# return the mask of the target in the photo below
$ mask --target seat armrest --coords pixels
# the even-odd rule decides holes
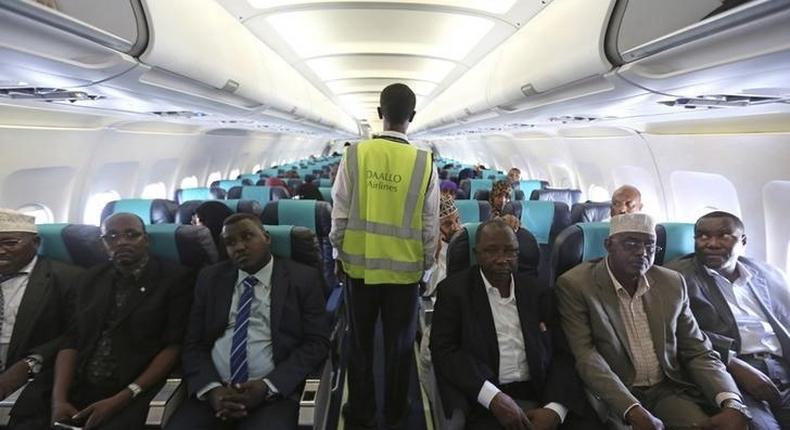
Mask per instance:
[[[27,386],[28,382],[20,388],[4,399],[0,403],[0,426],[7,426],[10,420],[10,415],[15,403],[20,396],[22,392]]]
[[[186,383],[181,379],[175,378],[168,379],[160,390],[152,399],[149,404],[148,414],[146,420],[146,426],[152,428],[164,428],[167,424],[174,413],[181,405],[186,397]]]
[[[340,369],[333,369],[332,360],[327,359],[321,368],[320,379],[312,378],[306,379],[301,397],[299,403],[298,429],[310,429],[321,430],[326,427],[332,392],[338,388],[335,385],[339,383],[337,376],[341,374]]]

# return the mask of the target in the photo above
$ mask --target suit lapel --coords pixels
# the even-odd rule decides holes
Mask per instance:
[[[29,277],[28,281],[16,318],[7,356],[9,360],[13,359],[22,345],[26,345],[31,331],[34,327],[35,323],[43,309],[45,301],[51,285],[51,269],[49,263],[40,256]]]
[[[700,289],[710,302],[718,311],[719,318],[729,327],[735,326],[736,324],[732,311],[717,282],[715,278],[708,273],[706,268],[695,259],[694,263],[695,267],[695,271],[702,280]],[[738,343],[740,343],[739,335],[736,332]]]
[[[617,337],[620,341],[626,351],[628,351],[630,357],[633,357],[628,340],[626,330],[619,308],[619,300],[616,294],[614,285],[608,273],[605,258],[598,263],[595,269],[595,273],[594,277],[602,307],[608,316]]]
[[[479,324],[481,334],[495,375],[499,375],[499,350],[496,330],[492,313],[484,283],[481,276],[479,266],[474,266],[470,271],[470,279],[468,284],[471,289],[469,296],[471,300],[471,304],[475,317],[472,324]]]
[[[278,259],[273,256],[274,260],[272,275],[272,284],[270,288],[271,301],[270,314],[271,333],[274,338],[274,333],[278,333],[280,320],[282,315],[282,311],[290,288],[289,275],[285,265]]]
[[[237,281],[238,269],[228,263],[224,269],[217,275],[215,287],[210,289],[209,295],[213,298],[214,309],[213,312],[213,318],[210,320],[216,332],[216,337],[222,336],[229,323],[229,316],[231,311],[232,299]]]
[[[665,356],[666,348],[665,316],[662,296],[658,290],[657,281],[653,278],[649,270],[646,276],[650,287],[646,293],[642,298],[645,312],[647,316],[653,344],[660,359]]]
[[[531,296],[527,290],[531,285],[519,283],[519,277],[515,275],[515,297],[523,339],[531,376],[535,378],[543,379],[543,372],[540,355],[541,344],[536,337],[537,333],[535,329],[540,323],[535,304],[531,303]]]
[[[141,302],[158,288],[161,275],[161,265],[160,261],[151,256],[140,279],[134,284],[129,292],[123,305],[119,310],[117,319],[113,328],[117,327],[137,309]]]

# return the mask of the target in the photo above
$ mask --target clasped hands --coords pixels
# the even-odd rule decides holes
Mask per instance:
[[[247,416],[248,412],[254,409],[266,401],[270,394],[270,390],[267,384],[262,380],[252,380],[244,383],[232,385],[226,385],[212,389],[208,394],[208,399],[211,406],[215,412],[216,417],[223,420],[230,419],[241,419]]]

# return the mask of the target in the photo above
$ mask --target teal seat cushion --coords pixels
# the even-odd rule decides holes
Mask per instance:
[[[493,186],[493,181],[489,179],[471,179],[470,182],[470,189],[469,198],[473,200],[475,193],[479,190],[486,190],[490,191]]]
[[[266,186],[243,186],[241,192],[240,198],[244,200],[258,200],[263,206],[271,200],[271,188]]]
[[[238,206],[240,199],[231,199],[229,200],[218,200],[221,202],[234,212],[238,212]]]
[[[519,189],[523,191],[525,197],[528,201],[533,190],[542,189],[543,186],[541,180],[523,180],[519,182]]]
[[[327,178],[321,178],[319,182],[319,187],[332,187],[332,183],[331,179]]]
[[[479,204],[477,200],[456,200],[455,204],[458,210],[460,221],[462,224],[471,223],[476,223],[481,222],[480,217],[480,213]]]
[[[214,198],[209,188],[202,187],[204,188],[189,188],[181,189],[181,197],[180,199],[182,202],[192,200],[210,200]]]
[[[264,227],[269,234],[271,239],[271,251],[273,255],[282,258],[291,258],[292,251],[291,242],[291,233],[293,226],[289,225],[264,225]]]
[[[323,200],[332,203],[331,187],[319,187],[319,192],[321,193]]]
[[[694,252],[694,224],[690,223],[677,223],[670,222],[659,224],[665,228],[666,238],[664,246],[664,254],[663,261],[664,263],[687,254]]]
[[[62,234],[63,230],[69,224],[64,223],[60,224],[41,224],[37,226],[38,234],[41,239],[41,243],[38,250],[38,254],[44,256],[60,261],[72,264],[74,263],[64,241]]]
[[[181,225],[174,224],[155,224],[145,227],[150,239],[150,252],[154,255],[166,259],[174,261],[181,261],[176,240],[176,232]]]
[[[113,209],[113,213],[131,213],[138,216],[147,224],[151,224],[151,210],[152,200],[148,199],[122,199],[115,202]]]
[[[245,179],[250,180],[254,185],[260,178],[261,177],[257,174],[243,174],[239,176],[240,181]]]
[[[233,187],[237,186],[241,186],[243,185],[241,180],[221,180],[219,181],[218,182],[218,187],[223,189],[226,193],[228,191]]]
[[[550,239],[551,229],[554,219],[554,211],[555,209],[554,202],[542,201],[530,201],[526,200],[521,202],[522,207],[521,214],[521,223],[524,228],[533,234],[538,243],[542,245],[548,244]]]
[[[604,240],[608,237],[610,227],[608,222],[588,222],[586,223],[577,223],[576,225],[582,230],[583,238],[583,244],[582,261],[588,261],[606,256],[607,252],[604,245]]]
[[[316,225],[315,221],[316,205],[316,200],[281,200],[277,202],[278,214],[278,223],[282,224],[306,227],[316,234]]]

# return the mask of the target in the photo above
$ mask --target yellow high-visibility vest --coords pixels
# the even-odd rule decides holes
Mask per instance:
[[[429,153],[407,144],[376,138],[349,147],[345,155],[346,172],[353,187],[351,194],[352,198],[347,223],[339,251],[339,257],[347,274],[353,278],[364,280],[365,284],[413,284],[420,280],[424,267],[424,248],[422,238],[422,214],[427,186],[430,179],[432,164]]]

